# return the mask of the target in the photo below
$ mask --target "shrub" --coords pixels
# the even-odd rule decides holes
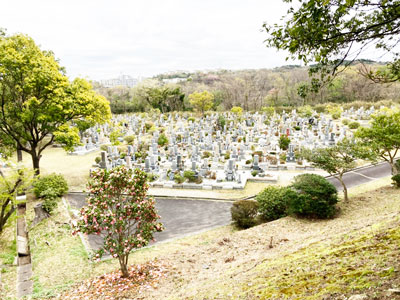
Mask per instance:
[[[145,122],[144,126],[145,126],[146,131],[148,131],[155,125],[151,122]]]
[[[400,174],[398,174],[391,177],[391,178],[393,182],[393,185],[398,188],[400,188]]]
[[[179,174],[175,174],[174,177],[174,181],[178,184],[180,184],[184,182],[185,180],[186,179]]]
[[[149,182],[154,182],[158,177],[159,176],[153,173],[147,173],[147,178]]]
[[[42,208],[50,215],[57,206],[59,204],[57,203],[58,197],[56,192],[53,188],[49,188],[49,189],[44,190],[42,194],[42,198],[44,199],[42,203]]]
[[[160,135],[158,139],[158,145],[162,146],[166,146],[164,145],[168,144],[168,140],[167,136],[164,133],[160,134]]]
[[[292,214],[321,218],[328,218],[333,216],[336,210],[335,205],[338,201],[337,190],[335,186],[334,186],[322,176],[314,174],[304,174],[294,177],[294,183],[290,186],[293,190],[285,195],[288,199],[288,211]]]
[[[343,119],[342,122],[343,125],[347,125],[351,122],[347,119]]]
[[[227,151],[224,156],[225,160],[231,159],[230,158],[230,153],[231,152]]]
[[[189,117],[188,119],[189,123],[190,121],[194,123],[195,122],[195,118],[193,117]]]
[[[269,186],[261,192],[255,198],[259,205],[259,211],[263,220],[268,221],[272,221],[278,219],[287,215],[287,199],[286,195],[289,189],[289,188],[285,187]]]
[[[132,144],[134,142],[135,138],[135,136],[133,135],[128,135],[130,136],[126,136],[125,135],[124,140],[127,144]]]
[[[101,157],[96,157],[95,160],[96,164],[99,164],[101,161]]]
[[[285,135],[281,135],[279,141],[279,145],[280,149],[285,150],[287,150],[289,146],[290,142],[290,138],[289,138]]]
[[[251,173],[251,174],[253,177],[257,176],[258,172],[257,170],[253,170]]]
[[[360,125],[361,124],[355,121],[350,123],[349,122],[348,127],[351,129],[357,129]]]
[[[196,180],[195,172],[190,170],[185,170],[187,171],[184,171],[183,177],[187,179],[190,182],[195,182]]]
[[[251,200],[240,200],[234,202],[231,208],[231,213],[232,219],[236,226],[240,228],[249,228],[257,224],[256,218],[258,214],[258,202]]]
[[[66,181],[62,175],[54,173],[46,176],[42,176],[33,183],[33,191],[36,197],[39,198],[45,197],[47,195],[55,195],[56,197],[60,197],[65,194],[68,190],[68,185]]]
[[[246,160],[245,164],[247,165],[251,164],[251,160]]]
[[[210,158],[212,156],[211,152],[207,151],[204,151],[203,154],[203,158]]]

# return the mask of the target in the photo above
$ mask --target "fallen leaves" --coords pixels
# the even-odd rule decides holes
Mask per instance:
[[[139,295],[146,290],[152,289],[156,289],[161,279],[167,276],[167,265],[158,261],[152,261],[141,265],[133,265],[129,267],[129,278],[123,278],[122,274],[119,270],[111,273],[104,274],[80,283],[74,290],[67,292],[57,297],[59,299],[73,300],[78,299],[98,299],[111,300],[123,298],[128,296]]]

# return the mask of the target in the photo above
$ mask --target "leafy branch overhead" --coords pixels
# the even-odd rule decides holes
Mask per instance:
[[[314,75],[318,72],[323,80],[328,80],[344,67],[348,66],[357,59],[364,52],[372,47],[379,49],[383,53],[391,53],[395,58],[388,66],[386,71],[370,72],[363,72],[371,78],[382,82],[400,80],[399,52],[395,49],[399,41],[400,25],[400,1],[390,0],[385,1],[375,0],[309,0],[300,2],[296,9],[292,5],[283,19],[283,24],[268,25],[266,22],[263,26],[269,35],[266,41],[267,46],[288,51],[290,55],[286,58],[296,59],[308,64],[315,63],[314,67],[310,68],[310,74]],[[293,0],[282,0],[287,3],[293,3]]]

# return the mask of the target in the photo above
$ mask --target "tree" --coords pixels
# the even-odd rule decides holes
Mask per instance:
[[[151,105],[155,109],[159,109],[162,113],[179,110],[183,110],[183,103],[185,96],[185,94],[181,92],[180,87],[171,87],[165,86],[163,87],[144,87],[144,91],[142,95],[147,103]]]
[[[393,113],[373,115],[370,127],[361,127],[357,130],[356,135],[366,147],[368,147],[375,156],[381,158],[390,164],[392,171],[392,175],[398,174],[398,171],[395,165],[395,158],[400,148],[400,112]]]
[[[16,209],[18,204],[16,198],[17,194],[22,192],[26,190],[31,184],[31,174],[26,170],[14,168],[8,172],[7,177],[0,169],[0,233],[1,233],[10,217],[12,216]]]
[[[71,143],[76,143],[76,131],[72,130],[74,121],[79,121],[88,124],[100,123],[109,119],[111,114],[108,101],[103,97],[94,93],[91,86],[87,81],[77,78],[71,83],[65,75],[63,68],[59,66],[52,52],[41,50],[30,37],[20,34],[9,36],[0,33],[0,140],[7,141],[9,147],[18,148],[32,156],[33,169],[39,174],[39,164],[43,150],[54,142],[57,132],[63,133],[60,141],[66,142],[67,148],[71,148]]]
[[[266,41],[268,46],[289,52],[288,58],[301,60],[305,63],[317,63],[310,70],[310,74],[320,73],[323,80],[326,74],[328,80],[331,75],[335,75],[342,66],[347,67],[359,57],[368,46],[373,45],[382,51],[394,54],[395,60],[388,65],[389,72],[370,72],[370,76],[394,81],[400,79],[400,68],[399,53],[394,52],[398,41],[398,35],[400,31],[400,2],[396,0],[379,1],[371,0],[305,0],[300,2],[298,8],[290,7],[284,20],[284,24],[271,26],[267,24],[263,26],[269,35]],[[293,0],[282,0],[291,4]]]
[[[343,179],[343,174],[356,167],[356,161],[360,158],[367,158],[368,152],[363,147],[348,139],[344,139],[335,145],[327,148],[319,148],[312,151],[306,149],[302,149],[301,154],[305,159],[313,163],[313,165],[327,172],[342,184],[344,196],[344,200],[348,202],[348,193],[346,185]]]
[[[98,260],[107,252],[113,257],[119,259],[120,267],[123,277],[129,277],[127,265],[129,254],[134,249],[146,246],[153,237],[153,233],[157,231],[162,231],[163,227],[156,220],[160,218],[156,212],[154,199],[146,195],[148,190],[147,177],[146,173],[138,169],[133,170],[123,167],[119,167],[108,171],[100,169],[96,171],[92,172],[88,185],[89,193],[87,200],[88,205],[82,208],[80,213],[81,217],[77,224],[76,232],[82,232],[88,234],[104,234],[104,245],[95,253],[93,258]]]
[[[214,95],[208,92],[208,91],[207,91],[200,92],[195,92],[189,95],[189,99],[190,103],[195,109],[203,114],[204,114],[204,112],[210,109],[211,109],[212,105],[213,105]]]

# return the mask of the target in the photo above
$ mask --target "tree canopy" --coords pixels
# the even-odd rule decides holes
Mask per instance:
[[[400,112],[388,112],[385,114],[380,114],[372,116],[372,120],[369,127],[361,127],[357,130],[356,135],[366,147],[370,149],[371,153],[375,154],[375,157],[378,157],[388,162],[391,166],[393,175],[397,175],[398,171],[395,165],[395,158],[400,148]]]
[[[204,114],[204,112],[212,108],[214,97],[214,95],[207,91],[202,91],[204,92],[195,92],[189,95],[189,99],[190,103],[195,109],[203,114]]]
[[[306,0],[300,2],[296,9],[292,4],[283,20],[283,24],[276,24],[272,26],[267,24],[263,26],[269,35],[265,42],[268,46],[283,50],[287,50],[289,54],[288,58],[300,60],[307,64],[316,63],[310,70],[311,74],[318,73],[327,78],[335,74],[341,66],[347,66],[356,60],[366,50],[372,45],[384,53],[391,53],[395,59],[390,63],[385,71],[367,72],[371,78],[380,78],[384,81],[400,80],[400,68],[399,53],[395,48],[398,42],[398,36],[400,32],[400,0]],[[314,88],[318,88],[318,81],[314,81]],[[282,0],[287,3],[292,3],[292,0]]]
[[[69,149],[77,142],[76,131],[72,130],[75,121],[79,123],[81,128],[104,122],[110,118],[111,114],[108,101],[102,96],[98,95],[93,91],[91,86],[86,80],[77,78],[70,82],[65,74],[64,69],[59,65],[52,52],[41,50],[30,37],[20,34],[8,36],[1,32],[0,37],[0,139],[6,146],[19,149],[31,155],[34,169],[39,173],[39,163],[41,155],[44,149],[54,142],[57,133],[62,133],[60,140],[64,142]]]

